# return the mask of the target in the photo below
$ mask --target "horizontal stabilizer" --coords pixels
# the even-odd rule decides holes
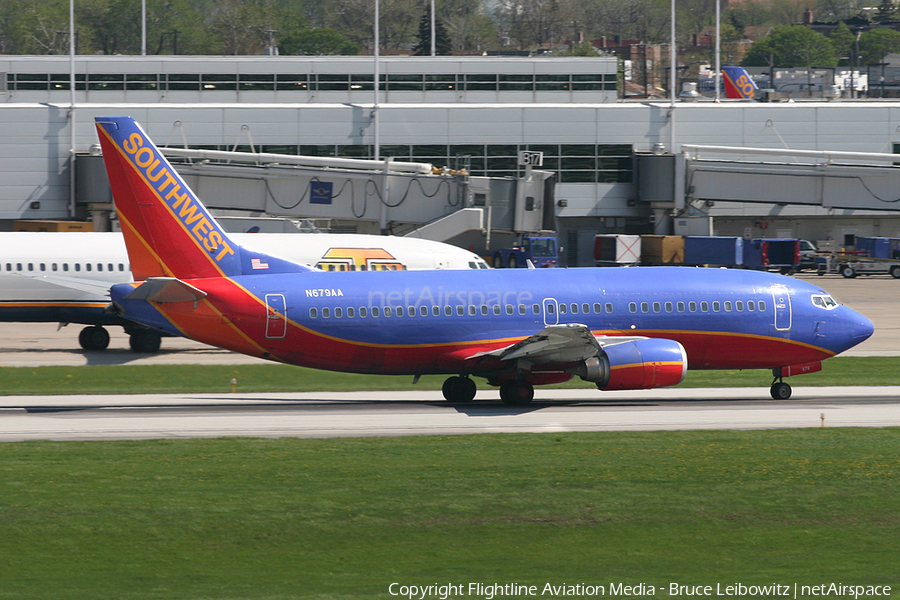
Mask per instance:
[[[149,278],[124,298],[128,300],[144,300],[160,303],[197,302],[208,295],[201,290],[182,281],[174,278]]]

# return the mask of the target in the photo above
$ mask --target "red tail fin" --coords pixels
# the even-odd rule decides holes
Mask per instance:
[[[123,230],[135,281],[161,276],[189,279],[215,277],[227,277],[263,271],[269,272],[306,271],[311,269],[290,262],[245,250],[232,241],[136,122],[128,117],[97,117],[96,123],[116,207]]]

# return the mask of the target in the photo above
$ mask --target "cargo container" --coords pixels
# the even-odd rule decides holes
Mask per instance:
[[[35,232],[93,232],[93,224],[89,221],[67,221],[45,220],[15,220],[13,224],[14,231]]]
[[[641,235],[597,234],[594,240],[594,261],[599,266],[621,266],[638,265],[641,261]]]
[[[641,264],[646,265],[679,265],[684,263],[684,250],[685,242],[683,236],[641,235]]]
[[[684,264],[689,265],[738,266],[743,265],[743,251],[744,241],[741,237],[718,236],[685,236],[684,241]]]
[[[745,241],[743,249],[743,265],[748,268],[765,269],[778,269],[784,272],[789,272],[797,268],[800,263],[800,245],[798,239],[755,239],[753,240]]]
[[[900,259],[900,238],[878,237],[856,237],[856,250],[865,252],[867,257],[883,259],[892,259],[896,260]]]

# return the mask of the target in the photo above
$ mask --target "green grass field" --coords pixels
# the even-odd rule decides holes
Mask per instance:
[[[279,392],[440,389],[444,376],[425,376],[414,387],[411,377],[357,375],[328,372],[283,365],[179,365],[123,366],[33,367],[0,368],[0,395],[27,394],[61,394],[230,392],[232,378],[237,379],[237,389],[242,392]],[[838,357],[825,362],[823,372],[789,378],[789,382],[796,386],[854,385],[900,385],[900,357]],[[761,370],[742,371],[689,371],[682,387],[768,387],[772,379],[770,372]],[[577,379],[558,387],[593,387],[593,385]],[[493,389],[483,380],[477,379],[479,389]]]
[[[496,583],[605,585],[656,585],[656,597],[668,597],[668,584],[814,584],[893,585],[893,598],[900,598],[900,467],[897,429],[827,429],[699,432],[521,434],[313,440],[222,439],[137,442],[28,442],[0,444],[0,599],[195,599],[390,598],[389,584]]]

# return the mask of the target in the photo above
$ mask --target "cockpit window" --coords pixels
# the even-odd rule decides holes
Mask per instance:
[[[831,310],[837,307],[838,303],[829,295],[812,295],[811,298],[814,305],[827,310]]]

